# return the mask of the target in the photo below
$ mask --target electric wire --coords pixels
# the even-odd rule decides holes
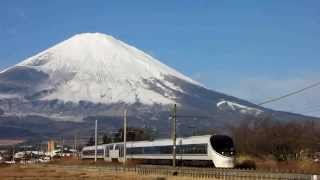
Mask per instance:
[[[294,91],[282,96],[270,99],[257,104],[258,105],[260,106],[271,103],[282,100],[283,99],[287,98],[294,95],[299,94],[307,90],[314,88],[318,86],[320,86],[320,82],[319,82],[312,84],[301,89]]]

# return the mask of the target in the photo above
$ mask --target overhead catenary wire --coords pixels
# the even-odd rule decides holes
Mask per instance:
[[[312,84],[301,89],[294,91],[282,96],[270,99],[257,104],[258,105],[260,106],[271,103],[282,100],[283,99],[287,98],[294,95],[298,94],[310,89],[314,88],[318,86],[320,86],[320,82],[319,82]]]

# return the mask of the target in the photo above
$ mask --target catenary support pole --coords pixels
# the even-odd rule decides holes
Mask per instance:
[[[124,156],[124,165],[126,165],[126,159],[127,161],[126,152],[127,154],[126,149],[127,134],[127,110],[124,110],[124,132],[123,130],[124,136],[124,146],[123,150]]]
[[[96,163],[97,159],[97,130],[98,122],[99,121],[95,120],[95,158],[94,160]]]
[[[173,162],[172,162],[174,169],[176,166],[176,117],[177,117],[176,113],[177,109],[177,105],[175,103],[174,105],[172,118],[173,122],[173,132],[172,136],[173,140],[173,153],[172,151],[173,158]]]

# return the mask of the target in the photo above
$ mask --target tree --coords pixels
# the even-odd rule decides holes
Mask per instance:
[[[128,127],[127,130],[127,141],[136,141],[151,140],[152,138],[150,131],[147,130],[142,128],[138,128]],[[115,134],[114,138],[114,142],[123,142],[123,128],[120,128],[116,134]]]
[[[320,129],[319,124],[312,121],[300,120],[283,121],[274,119],[270,117],[259,118],[249,117],[242,120],[236,125],[230,125],[229,128],[231,132],[238,152],[242,154],[247,154],[259,157],[260,156],[265,156],[272,155],[276,159],[280,161],[299,159],[309,154],[318,150],[316,145],[320,141],[319,137],[320,133],[318,133]],[[303,154],[302,152],[307,152]]]
[[[90,137],[87,143],[87,146],[91,146],[95,145],[95,141],[93,137]]]
[[[112,139],[106,134],[104,134],[103,137],[103,144],[108,144],[112,142]]]

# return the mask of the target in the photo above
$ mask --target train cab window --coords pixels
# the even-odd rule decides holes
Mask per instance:
[[[234,146],[233,141],[230,137],[221,135],[216,135],[211,137],[210,141],[213,149],[220,154],[224,155],[225,156],[234,156],[235,154],[235,150]]]

